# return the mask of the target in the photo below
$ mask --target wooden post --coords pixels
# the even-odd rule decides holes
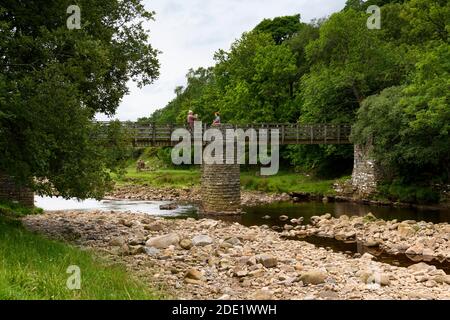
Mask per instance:
[[[133,146],[136,147],[137,147],[137,125],[135,122],[133,126],[132,125],[133,135]]]
[[[338,144],[340,144],[340,140],[341,130],[341,125],[338,125],[338,130],[337,134],[338,138],[337,137]]]
[[[153,123],[152,138],[152,143],[154,147],[156,144],[156,125],[154,121]]]

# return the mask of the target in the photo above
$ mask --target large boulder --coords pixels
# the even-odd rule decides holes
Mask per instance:
[[[170,233],[172,234],[168,234],[161,236],[154,237],[147,240],[146,245],[148,247],[153,247],[159,249],[163,249],[167,248],[172,245],[177,245],[180,241],[180,239],[178,235],[174,233]]]

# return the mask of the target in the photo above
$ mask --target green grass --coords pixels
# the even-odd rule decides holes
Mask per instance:
[[[258,176],[253,172],[241,172],[241,186],[246,190],[251,190],[262,191],[271,193],[294,192],[304,192],[312,194],[327,195],[332,195],[335,193],[332,187],[335,180],[333,179],[320,179],[313,177],[296,173],[288,172],[279,172],[277,175],[264,177]]]
[[[160,169],[153,171],[148,171],[136,172],[135,166],[133,165],[127,168],[125,175],[121,177],[116,175],[114,177],[118,185],[129,184],[134,184],[158,187],[185,188],[200,185],[200,171],[193,169],[181,170],[171,169]]]
[[[123,266],[107,264],[106,259],[101,258],[91,252],[79,249],[68,244],[51,240],[39,235],[29,232],[22,227],[21,222],[14,217],[2,214],[0,218],[0,299],[38,300],[45,299],[138,299],[159,299],[165,297],[160,291],[148,288],[129,275]],[[65,272],[70,265],[75,265],[79,267],[81,272],[81,290],[69,290],[66,285],[67,279],[72,275]]]
[[[36,214],[40,214],[44,211],[40,208],[30,208],[24,207],[18,203],[8,202],[0,202],[0,215],[7,216],[22,216]]]
[[[305,192],[313,194],[331,195],[335,193],[332,186],[336,179],[319,179],[314,177],[286,171],[280,172],[276,175],[263,177],[256,174],[256,171],[241,171],[241,185],[244,190],[248,190],[261,191],[271,193],[294,192]],[[157,169],[153,171],[147,171],[137,172],[134,163],[127,168],[125,176],[120,177],[115,175],[115,180],[118,185],[131,184],[144,185],[154,187],[182,188],[189,187],[200,186],[201,174],[199,168],[189,169]],[[347,176],[340,179],[349,179]]]

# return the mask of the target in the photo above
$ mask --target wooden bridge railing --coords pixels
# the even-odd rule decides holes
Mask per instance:
[[[258,133],[260,129],[266,129],[269,136],[271,131],[276,129],[279,130],[279,143],[284,145],[293,144],[350,144],[349,138],[351,131],[351,126],[347,124],[320,124],[264,123],[262,124],[253,124],[237,125],[223,124],[219,128],[229,128],[246,130],[252,128]],[[138,147],[153,146],[172,146],[178,143],[178,141],[171,141],[171,136],[174,130],[184,126],[169,124],[155,124],[143,125],[129,122],[125,122],[121,124],[126,130],[134,146]],[[203,132],[212,126],[203,124]],[[108,122],[99,122],[104,125]]]

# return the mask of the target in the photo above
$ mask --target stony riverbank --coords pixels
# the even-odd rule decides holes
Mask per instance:
[[[120,199],[156,201],[167,201],[190,202],[201,202],[201,193],[199,188],[158,188],[141,185],[124,185],[122,186],[118,186],[105,197],[108,199]],[[241,191],[241,204],[244,206],[248,206],[272,203],[282,201],[288,201],[292,199],[287,193],[277,194],[271,194],[255,191]]]
[[[302,241],[284,240],[281,234],[264,227],[250,227],[208,219],[167,220],[140,214],[105,212],[50,212],[43,215],[24,217],[23,222],[26,227],[54,238],[63,239],[84,247],[92,248],[114,261],[122,262],[142,280],[150,285],[160,284],[175,297],[181,299],[450,299],[450,279],[443,271],[422,263],[406,268],[394,266],[373,261],[370,254],[357,258],[319,248]]]
[[[300,237],[312,235],[329,238],[333,238],[343,241],[357,241],[368,247],[378,247],[389,253],[394,254],[405,253],[415,261],[435,259],[442,260],[446,259],[450,264],[450,225],[446,223],[434,224],[430,222],[408,220],[400,222],[396,220],[386,221],[377,218],[371,214],[363,217],[355,216],[350,217],[343,215],[338,218],[333,218],[330,213],[320,216],[311,217],[311,225],[290,227],[286,225],[283,235],[288,236],[298,236]]]

